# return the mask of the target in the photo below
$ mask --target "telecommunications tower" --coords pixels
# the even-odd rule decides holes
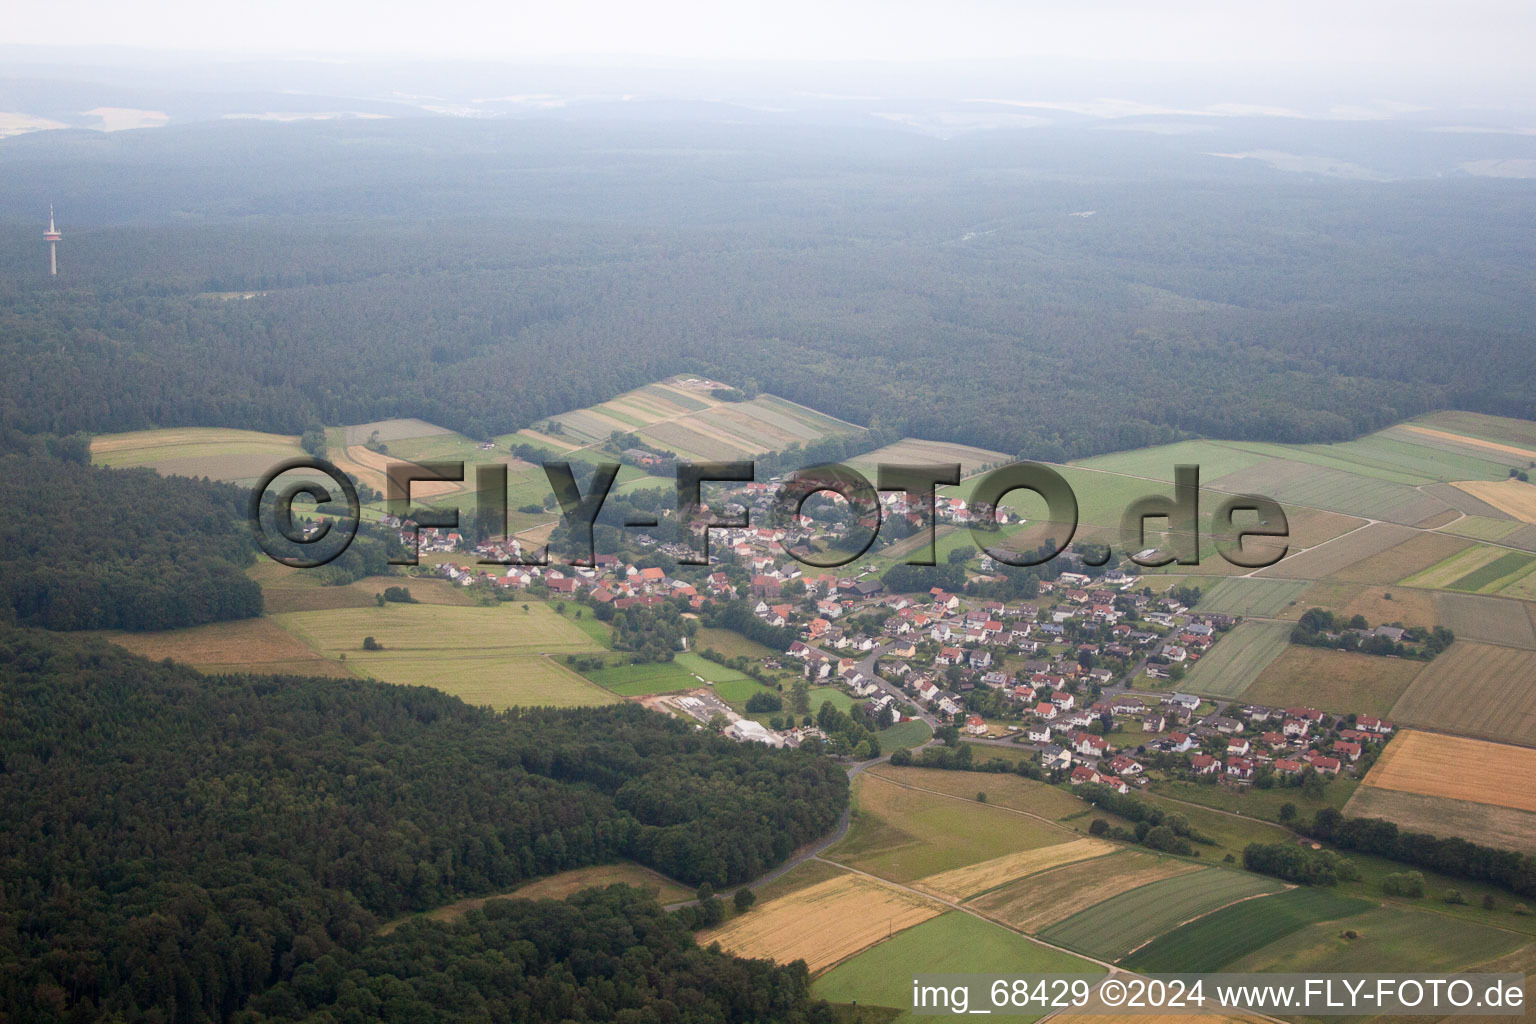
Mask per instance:
[[[51,276],[57,276],[57,258],[56,253],[57,243],[63,235],[55,228],[53,208],[50,203],[50,222],[44,237],[50,246],[50,258]]]

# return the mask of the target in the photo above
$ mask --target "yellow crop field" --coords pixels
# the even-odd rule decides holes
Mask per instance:
[[[1066,865],[1005,886],[973,900],[968,905],[989,916],[1027,932],[1034,933],[1115,896],[1154,882],[1197,870],[1198,866],[1171,858],[1161,858],[1145,853],[1126,850],[1104,857]]]
[[[889,936],[940,914],[943,905],[867,877],[850,873],[773,900],[697,938],[701,947],[717,941],[725,951],[748,958],[767,958],[783,964],[802,958],[812,973],[822,971]]]
[[[1363,784],[1383,789],[1463,800],[1536,812],[1536,749],[1492,743],[1480,740],[1404,729],[1394,738],[1365,779]]]
[[[1454,486],[1508,514],[1528,524],[1536,524],[1536,484],[1511,479],[1500,481],[1469,481],[1455,482]]]
[[[928,876],[913,883],[915,887],[953,901],[960,901],[1012,881],[1066,864],[1103,856],[1116,850],[1116,844],[1096,839],[1084,838],[1052,846],[1022,851],[972,865]]]

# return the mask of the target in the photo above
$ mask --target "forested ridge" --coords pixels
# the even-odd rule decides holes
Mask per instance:
[[[750,879],[833,825],[847,801],[847,776],[827,759],[722,740],[636,706],[495,714],[431,690],[352,680],[203,675],[170,663],[150,663],[105,643],[0,626],[0,964],[0,1005],[10,1021],[95,1020],[195,1021],[228,1019],[250,998],[311,964],[325,972],[363,951],[379,921],[464,897],[508,890],[526,878],[628,857],[690,883],[732,884]],[[740,968],[696,959],[670,925],[643,924],[651,909],[621,903],[594,905],[595,917],[627,916],[634,931],[655,930],[656,958],[681,957],[683,975],[656,985],[690,986],[689,973],[726,976]],[[576,942],[529,954],[525,967],[475,982],[500,1001],[540,997],[534,975],[565,976],[550,956],[582,959]],[[402,956],[409,933],[376,955]],[[300,999],[319,998],[312,989],[294,988]],[[535,927],[525,922],[472,927]]]
[[[1197,435],[1285,442],[1340,440],[1437,407],[1527,416],[1533,297],[1520,271],[1534,199],[1519,183],[1456,181],[1362,185],[1261,174],[1226,163],[1136,152],[1139,172],[1116,170],[1115,153],[1132,142],[1005,135],[944,145],[867,136],[840,144],[815,131],[744,134],[718,126],[695,127],[691,143],[670,127],[575,128],[408,123],[206,130],[82,144],[69,138],[16,140],[0,152],[0,182],[56,176],[85,188],[107,222],[71,236],[59,281],[38,276],[20,232],[0,264],[0,424],[37,433],[216,424],[286,432],[404,414],[489,438],[678,371],[701,372],[779,394],[862,425],[1053,460]],[[217,174],[217,188],[182,164],[189,151]],[[185,210],[164,210],[164,191],[180,182]]]

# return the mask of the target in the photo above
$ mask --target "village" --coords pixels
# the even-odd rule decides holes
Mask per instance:
[[[530,564],[536,555],[515,538],[468,547],[462,535],[391,519],[385,522],[430,559],[431,571],[461,586],[481,588],[505,600],[522,594],[616,611],[673,605],[685,616],[696,616],[723,602],[743,602],[772,636],[793,637],[763,667],[843,690],[882,726],[920,720],[937,737],[1024,752],[1050,780],[1104,785],[1124,794],[1162,778],[1244,787],[1302,786],[1308,777],[1362,776],[1394,729],[1391,723],[1368,715],[1328,714],[1312,707],[1266,707],[1179,692],[1177,683],[1240,619],[1192,610],[1199,597],[1166,584],[1162,594],[1122,567],[1091,567],[1070,550],[1030,578],[1028,599],[979,596],[1005,579],[993,558],[967,551],[961,587],[892,592],[873,561],[821,571],[790,556],[816,537],[832,544],[857,527],[827,515],[802,514],[796,531],[757,526],[709,528],[711,566],[685,565],[689,548],[647,532],[626,535],[625,555],[598,552],[590,565]],[[651,707],[696,720],[740,741],[795,747],[827,736],[809,720],[771,723],[744,713],[712,694],[702,678],[698,688],[645,698]],[[722,515],[765,518],[773,481],[732,487],[721,503]],[[975,513],[963,500],[938,498],[933,517],[937,526],[964,526]],[[882,496],[882,514],[922,528],[925,510],[909,506],[905,495]],[[1385,626],[1361,636],[1400,634]]]

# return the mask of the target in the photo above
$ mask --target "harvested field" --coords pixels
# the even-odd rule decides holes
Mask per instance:
[[[400,465],[403,460],[373,451],[360,445],[354,445],[347,448],[344,456],[336,456],[333,461],[338,468],[354,476],[362,483],[387,496],[391,494],[387,479],[387,472],[392,465]],[[472,485],[466,483],[447,481],[419,481],[411,483],[410,494],[412,499],[426,499],[463,490]]]
[[[815,974],[892,935],[941,913],[942,905],[864,876],[848,874],[820,883],[768,902],[718,928],[697,935],[702,947],[718,941],[725,951],[744,957],[771,959],[782,964],[802,959]]]
[[[1457,836],[1479,844],[1536,853],[1536,813],[1481,803],[1379,788],[1369,785],[1358,786],[1343,810],[1347,816],[1381,818],[1395,822],[1404,829],[1442,836]]]
[[[1487,440],[1536,451],[1536,422],[1520,419],[1456,410],[1446,410],[1416,418],[1415,424],[1451,433],[1462,439]]]
[[[351,677],[351,673],[346,665],[324,658],[269,618],[253,618],[157,632],[94,631],[91,635],[99,636],[142,656],[156,660],[170,658],[208,673],[230,673],[241,672]]]
[[[1430,727],[1502,742],[1536,745],[1536,652],[1469,642],[1460,639],[1425,668],[1391,710],[1391,721]]]
[[[1522,525],[1501,539],[1503,543],[1509,546],[1536,553],[1536,526]]]
[[[1280,882],[1242,872],[1208,868],[1171,877],[1124,892],[1065,919],[1042,932],[1041,938],[1112,962],[1159,935],[1238,900],[1282,890]]]
[[[1466,539],[1434,533],[1419,533],[1405,541],[1377,554],[1354,563],[1334,573],[1333,578],[1343,581],[1382,585],[1396,582],[1446,560],[1472,544]]]
[[[1398,429],[1444,441],[1448,441],[1460,446],[1469,446],[1502,456],[1509,456],[1527,461],[1536,460],[1536,448],[1521,447],[1412,424],[1403,424]]]
[[[1219,640],[1189,671],[1180,688],[1196,693],[1235,697],[1243,693],[1260,675],[1268,665],[1288,647],[1290,633],[1294,627],[1289,622],[1263,622],[1250,620],[1242,622]]]
[[[377,440],[382,443],[414,438],[454,433],[450,430],[415,418],[398,418],[348,426],[344,428],[346,445],[363,445],[377,434]]]
[[[1447,526],[1462,519],[1464,515],[1454,508],[1448,508],[1414,525],[1419,528],[1432,530]]]
[[[912,885],[926,892],[957,902],[1017,880],[1067,864],[1104,856],[1119,849],[1117,845],[1103,840],[1085,838],[1046,847],[1023,851],[919,879]]]
[[[1270,580],[1251,578],[1221,580],[1202,596],[1196,611],[1242,616],[1277,617],[1309,588],[1307,581]]]
[[[855,819],[847,836],[823,855],[827,858],[902,883],[1020,851],[1054,845],[1076,837],[1063,827],[1001,808],[910,789],[866,773],[854,780]]]
[[[1530,607],[1527,603],[1503,597],[1437,591],[1432,598],[1442,625],[1452,630],[1459,638],[1536,650],[1536,631],[1533,627]]]
[[[1390,549],[1419,534],[1407,527],[1388,523],[1374,523],[1302,552],[1288,557],[1275,565],[1259,571],[1258,576],[1269,578],[1285,578],[1314,580],[1337,575],[1342,570]]]
[[[1122,850],[1109,856],[1058,868],[1002,887],[975,898],[969,905],[981,912],[1027,932],[1035,933],[1090,907],[1123,893],[1165,879],[1199,870],[1197,866],[1177,859],[1128,850]]]
[[[243,430],[216,428],[172,428],[103,435],[92,438],[91,451],[92,464],[116,468],[149,467],[164,475],[201,477],[230,482],[252,483],[281,461],[305,455],[297,437]]]
[[[1470,516],[1499,520],[1515,521],[1507,513],[1459,488],[1452,483],[1438,483],[1424,486],[1424,491],[1442,501],[1447,505]]]
[[[1360,595],[1365,588],[1357,584],[1349,584],[1329,579],[1311,583],[1294,605],[1290,606],[1277,617],[1293,621],[1298,619],[1309,608],[1317,607],[1337,609],[1346,605]]]
[[[930,769],[883,764],[870,769],[868,773],[907,786],[940,792],[958,798],[972,800],[978,792],[986,792],[988,805],[1021,810],[1056,821],[1082,813],[1085,805],[1073,795],[1049,784],[1015,775]],[[1023,755],[1033,760],[1033,751],[1022,747],[1017,750],[975,744],[972,757],[979,763],[989,757]]]
[[[1312,548],[1365,525],[1365,519],[1322,510],[1298,507],[1286,507],[1290,543],[1297,548]]]
[[[846,461],[874,481],[878,464],[939,465],[958,463],[962,468],[962,477],[974,476],[985,467],[999,465],[1014,460],[1006,454],[965,445],[911,438],[903,439]]]
[[[1266,668],[1242,695],[1243,701],[1275,707],[1308,706],[1341,713],[1353,712],[1386,718],[1415,678],[1426,666],[1422,661],[1291,645]]]
[[[1403,729],[1394,737],[1364,780],[1364,785],[1383,789],[1469,801],[1536,813],[1536,749],[1493,743],[1475,739]]]
[[[1372,624],[1399,622],[1406,626],[1432,627],[1439,622],[1431,592],[1401,587],[1371,587],[1361,589],[1341,605],[1315,604],[1310,606],[1330,607],[1347,617],[1362,615]]]

